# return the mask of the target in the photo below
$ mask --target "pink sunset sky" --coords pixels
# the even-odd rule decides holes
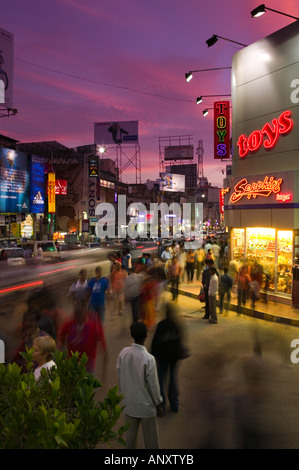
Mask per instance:
[[[213,112],[204,118],[202,112],[204,108],[212,108],[214,101],[222,98],[205,98],[202,104],[196,105],[196,97],[202,95],[230,95],[230,69],[197,73],[189,84],[185,82],[185,75],[187,71],[231,66],[232,56],[243,47],[222,39],[209,49],[205,41],[214,34],[248,45],[295,21],[270,10],[260,18],[252,19],[249,11],[261,4],[256,0],[108,0],[9,0],[1,4],[0,28],[14,34],[14,72],[13,105],[18,111],[17,115],[0,118],[0,133],[22,142],[55,141],[70,147],[92,144],[94,140],[94,122],[138,121],[141,162],[141,180],[156,179],[159,174],[159,137],[190,136],[196,149],[198,140],[203,140],[204,154],[204,174],[213,185],[222,186],[223,173],[227,162],[213,159]],[[299,0],[269,0],[266,7],[299,17]],[[135,175],[134,167],[128,167],[122,181],[133,182]]]

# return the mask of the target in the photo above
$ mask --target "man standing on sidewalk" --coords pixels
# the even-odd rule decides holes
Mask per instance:
[[[137,449],[137,439],[140,423],[142,427],[145,449],[159,449],[159,442],[157,420],[157,415],[162,417],[162,408],[161,404],[163,400],[160,391],[155,358],[147,350],[144,345],[147,335],[147,329],[145,324],[141,322],[137,322],[131,325],[131,335],[135,342],[129,347],[125,347],[120,353],[117,361],[118,379],[120,392],[124,394],[125,416],[126,422],[129,422],[130,426],[126,436],[127,448],[133,449]]]
[[[209,268],[210,270],[210,278],[208,294],[209,300],[209,308],[211,319],[210,317],[209,323],[217,323],[216,301],[216,298],[218,290],[218,284],[219,284],[216,268],[213,266]]]

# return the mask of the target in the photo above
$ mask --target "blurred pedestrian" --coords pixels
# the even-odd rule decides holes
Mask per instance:
[[[161,256],[161,260],[165,262],[165,263],[172,258],[172,254],[170,250],[170,247],[168,246],[167,245],[165,249],[162,253]]]
[[[182,329],[176,317],[176,312],[173,305],[166,303],[166,318],[159,322],[154,334],[151,347],[151,352],[155,357],[157,362],[157,366],[160,389],[163,400],[162,404],[163,412],[165,412],[166,404],[166,398],[165,389],[167,381],[167,377],[169,373],[168,391],[167,394],[170,406],[174,412],[178,412],[179,408],[178,366],[181,356],[181,345],[183,344]]]
[[[130,304],[132,316],[133,323],[137,322],[139,318],[139,314],[142,288],[145,277],[143,270],[145,268],[139,263],[137,263],[133,270],[134,271],[125,278],[125,285],[124,289],[125,295],[125,301]]]
[[[0,267],[2,268],[7,267],[7,255],[5,249],[3,249],[1,250],[0,259]]]
[[[203,247],[204,246],[200,246],[195,252],[196,258],[196,280],[199,281],[200,279],[202,270],[204,266],[205,258],[205,251]]]
[[[210,276],[210,272],[209,267],[213,264],[213,260],[210,259],[210,260],[206,258],[205,263],[205,267],[202,272],[202,281],[201,281],[203,286],[205,298],[205,313],[204,317],[201,318],[204,319],[208,319],[210,318],[209,299],[208,294],[209,290]]]
[[[195,254],[194,250],[190,249],[187,251],[186,260],[186,267],[187,277],[187,281],[192,283],[194,278],[195,262]]]
[[[109,282],[107,278],[102,276],[102,269],[100,265],[95,268],[95,275],[88,283],[87,289],[89,297],[89,310],[97,314],[99,319],[103,326],[105,317],[106,292],[109,286]]]
[[[220,247],[217,241],[215,239],[212,244],[212,251],[214,259],[216,269],[219,269],[220,265]]]
[[[171,263],[168,268],[168,277],[170,284],[172,296],[172,301],[177,300],[178,296],[178,291],[180,278],[180,274],[181,270],[178,260],[176,256],[174,256]]]
[[[34,339],[40,336],[48,336],[48,333],[43,330],[39,327],[40,313],[35,310],[27,310],[24,314],[22,320],[21,336],[21,340],[20,345],[14,355],[11,362],[14,362],[22,368],[22,372],[26,372],[26,360],[22,357],[20,353],[26,352],[26,349],[30,349],[33,347],[33,343]]]
[[[86,365],[86,371],[95,375],[96,369],[97,349],[99,345],[103,354],[103,367],[102,374],[106,373],[107,357],[107,346],[103,328],[101,322],[96,319],[92,316],[88,315],[87,304],[83,301],[78,301],[76,305],[75,305],[73,318],[65,321],[60,330],[58,336],[58,346],[60,350],[66,347],[69,357],[78,350],[80,358],[84,352],[86,354],[88,359]]]
[[[160,281],[158,277],[158,273],[156,268],[151,268],[146,272],[146,276],[144,280],[141,293],[140,314],[140,318],[146,325],[148,329],[151,329],[154,325],[156,321],[157,311],[157,307],[159,303],[160,285]]]
[[[159,440],[157,420],[157,416],[162,415],[162,399],[160,391],[155,358],[149,353],[144,345],[147,337],[147,330],[146,325],[142,322],[137,322],[132,324],[130,330],[134,343],[129,347],[125,347],[119,354],[117,362],[118,380],[120,392],[124,395],[125,419],[130,425],[126,435],[127,448],[132,449],[137,449],[137,440],[140,423],[142,428],[144,443],[146,449],[159,449]]]
[[[237,310],[239,314],[241,311],[241,305],[245,306],[247,301],[247,294],[249,286],[249,284],[251,281],[250,277],[247,272],[246,267],[244,264],[239,270],[236,277],[237,291],[237,299],[238,297],[237,306]]]
[[[210,318],[209,322],[212,323],[216,324],[217,322],[216,301],[218,290],[218,286],[219,282],[218,277],[216,273],[216,267],[212,265],[209,269],[210,271],[210,277],[208,294],[209,302],[209,306]]]
[[[41,369],[49,370],[53,367],[57,367],[53,359],[53,355],[56,350],[56,344],[54,340],[49,336],[41,336],[34,339],[33,344],[33,350],[32,359],[38,364],[34,371],[34,375],[37,382],[41,377]]]
[[[110,277],[110,281],[112,296],[112,314],[116,314],[123,315],[124,305],[124,292],[125,280],[127,276],[127,272],[122,268],[120,263],[115,263],[114,269],[112,271]]]
[[[56,302],[56,297],[55,291],[51,290],[48,286],[43,286],[42,288],[34,290],[29,296],[27,300],[28,311],[37,311],[39,315],[39,326],[42,330],[46,332],[55,340],[56,340],[59,327],[61,323],[64,316],[64,312],[63,309],[57,307]]]
[[[124,250],[123,253],[121,261],[122,269],[123,269],[128,273],[131,271],[132,267],[132,258],[130,252],[130,251],[128,248]]]
[[[68,293],[68,296],[71,301],[75,303],[80,300],[84,300],[86,298],[88,291],[87,273],[86,269],[81,269],[79,272],[79,276],[78,280],[74,281],[71,286]]]
[[[228,274],[228,268],[224,266],[224,274],[220,276],[219,285],[219,307],[220,313],[221,315],[223,313],[224,301],[225,296],[229,305],[230,304],[231,298],[231,291],[233,284],[233,279]]]

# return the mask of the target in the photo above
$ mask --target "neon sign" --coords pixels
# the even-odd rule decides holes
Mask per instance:
[[[220,101],[214,103],[214,159],[224,159],[230,157],[229,147],[230,149],[230,134],[229,130],[230,122],[230,115],[229,111],[230,107],[230,101]]]
[[[282,113],[278,118],[273,119],[271,123],[266,123],[263,127],[261,131],[259,130],[253,131],[248,137],[243,134],[240,135],[238,140],[237,145],[239,149],[239,156],[243,158],[250,152],[254,152],[258,150],[262,145],[268,150],[273,148],[277,143],[280,135],[284,135],[290,132],[293,127],[294,122],[291,118],[291,111],[288,110]],[[264,137],[266,138],[264,141]]]
[[[230,198],[230,202],[234,204],[240,200],[244,197],[247,197],[247,199],[255,198],[258,196],[269,197],[272,193],[276,194],[280,192],[281,187],[282,179],[275,180],[274,176],[270,177],[266,176],[263,181],[249,183],[245,177],[235,185],[233,193]]]
[[[277,194],[276,196],[276,200],[278,201],[287,202],[285,201],[290,201],[292,198],[292,194],[290,193],[286,193],[288,194]]]

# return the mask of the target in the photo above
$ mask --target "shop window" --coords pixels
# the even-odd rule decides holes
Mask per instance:
[[[244,258],[244,254],[245,234],[245,229],[238,229],[234,228],[232,232],[232,250],[233,260],[243,262]]]
[[[283,292],[288,294],[292,294],[292,269],[293,249],[292,251],[293,243],[293,231],[277,231],[277,250],[278,254],[277,265],[277,292]]]
[[[250,264],[256,262],[263,267],[264,277],[268,277],[267,278],[268,289],[273,291],[275,288],[275,229],[263,228],[246,228],[246,247],[247,259]]]

